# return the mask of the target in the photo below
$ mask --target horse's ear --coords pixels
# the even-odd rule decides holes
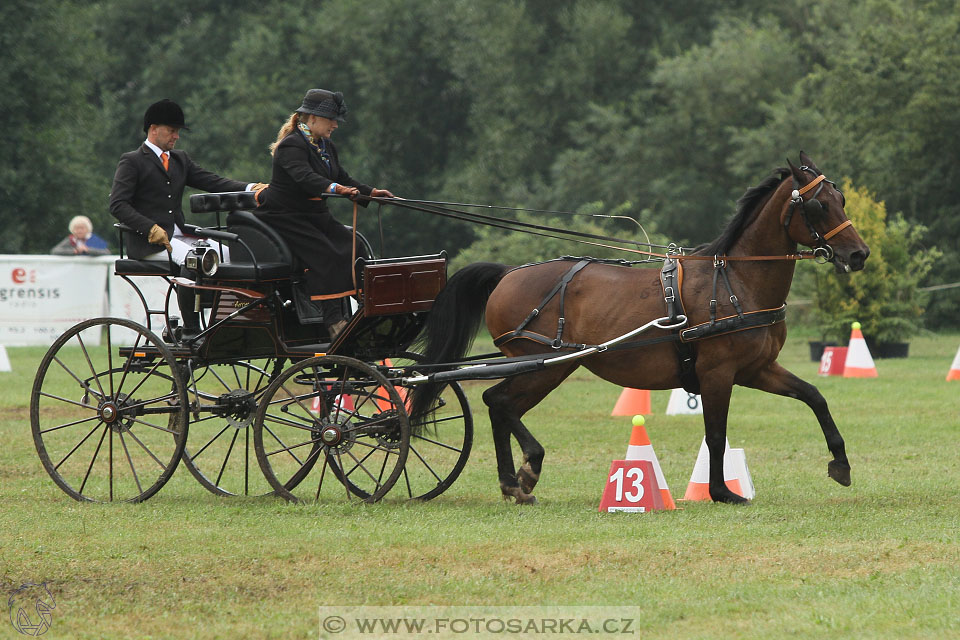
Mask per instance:
[[[801,150],[800,153],[800,160],[802,164],[809,167],[815,170],[819,174],[821,173],[818,168],[805,152]]]
[[[791,173],[797,183],[802,184],[805,182],[805,178],[803,174],[798,167],[795,166],[789,158],[787,158],[787,163]]]

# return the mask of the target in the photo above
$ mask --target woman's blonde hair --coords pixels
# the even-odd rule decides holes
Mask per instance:
[[[269,147],[272,156],[275,154],[275,150],[282,140],[291,133],[296,130],[300,121],[300,115],[298,112],[294,112],[283,125],[278,132],[277,139]]]

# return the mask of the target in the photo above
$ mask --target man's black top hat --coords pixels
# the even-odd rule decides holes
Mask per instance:
[[[144,132],[147,133],[151,125],[155,124],[188,129],[185,124],[183,111],[180,106],[171,100],[166,98],[150,105],[146,111],[144,117]]]
[[[347,109],[341,92],[333,92],[321,89],[311,89],[306,94],[303,100],[302,106],[296,111],[300,113],[311,114],[331,119],[335,119],[342,122],[345,118]]]

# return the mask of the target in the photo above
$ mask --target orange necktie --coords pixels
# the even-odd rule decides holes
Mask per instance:
[[[165,151],[166,152],[162,152],[161,157],[162,163],[165,170],[168,171],[169,167],[169,153]]]

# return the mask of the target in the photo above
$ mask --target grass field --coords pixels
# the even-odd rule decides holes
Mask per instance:
[[[758,495],[749,508],[686,502],[676,511],[641,514],[600,514],[596,511],[611,460],[623,458],[630,434],[630,419],[608,416],[621,390],[580,371],[528,416],[527,424],[548,451],[535,507],[518,507],[500,500],[489,428],[479,395],[485,384],[468,384],[477,424],[474,452],[460,480],[437,500],[419,505],[388,499],[374,506],[341,501],[301,507],[272,499],[221,499],[205,492],[182,467],[156,497],[143,504],[80,505],[63,494],[44,473],[33,446],[28,417],[29,390],[43,349],[9,348],[14,373],[0,373],[0,563],[3,591],[11,595],[21,584],[46,582],[56,601],[49,638],[317,638],[319,606],[378,605],[604,605],[642,611],[634,638],[960,638],[960,383],[944,381],[960,335],[915,337],[908,360],[878,360],[879,379],[818,378],[804,339],[790,339],[780,362],[821,389],[847,442],[854,486],[844,489],[825,476],[829,456],[813,414],[799,402],[735,388],[729,423],[730,446],[744,447]],[[703,434],[699,416],[663,416],[669,392],[655,392],[647,429],[675,498],[682,497]],[[0,622],[0,638],[21,637],[9,622]]]

